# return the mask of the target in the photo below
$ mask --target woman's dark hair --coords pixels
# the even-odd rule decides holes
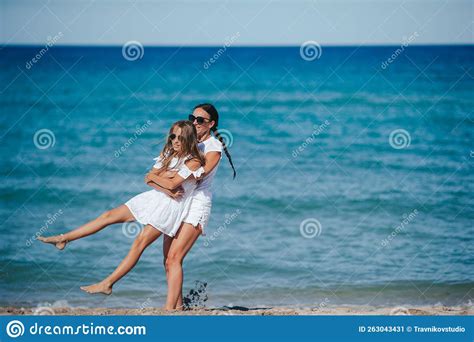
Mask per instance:
[[[199,108],[202,109],[207,112],[210,116],[210,120],[215,122],[211,130],[214,134],[217,139],[222,143],[224,151],[226,155],[233,170],[233,178],[235,179],[236,175],[236,171],[232,161],[232,159],[225,143],[225,141],[219,133],[218,130],[218,126],[219,116],[218,112],[214,106],[212,104],[208,103],[202,103],[204,104],[199,104],[194,107],[194,110]]]

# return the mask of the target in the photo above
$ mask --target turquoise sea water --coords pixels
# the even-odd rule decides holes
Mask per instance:
[[[123,57],[121,47],[54,47],[31,63],[42,47],[7,47],[0,50],[1,169],[0,216],[1,225],[0,282],[1,304],[33,306],[62,300],[73,306],[143,307],[163,305],[167,290],[162,263],[161,240],[150,246],[135,269],[115,286],[111,297],[91,296],[81,292],[79,286],[99,281],[115,268],[126,254],[133,240],[130,227],[117,224],[95,235],[73,243],[61,252],[32,240],[36,233],[55,234],[76,227],[147,189],[142,176],[150,168],[171,123],[187,117],[194,105],[208,100],[216,104],[237,170],[235,181],[225,156],[215,179],[214,203],[207,236],[199,239],[185,261],[185,295],[198,281],[207,283],[208,306],[237,305],[246,306],[367,304],[371,305],[444,304],[448,305],[472,303],[474,282],[473,233],[473,163],[474,46],[424,47],[408,47],[386,66],[382,66],[398,47],[323,47],[321,58],[309,62],[301,58],[299,48],[230,48],[204,67],[219,48],[146,48],[141,59],[130,61]]]

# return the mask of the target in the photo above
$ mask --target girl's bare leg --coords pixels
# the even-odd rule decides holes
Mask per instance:
[[[162,234],[159,230],[150,225],[146,225],[144,228],[136,238],[127,256],[122,261],[113,273],[99,283],[88,286],[82,286],[81,289],[89,293],[102,293],[108,295],[112,293],[112,288],[115,283],[129,272],[137,263],[144,250]]]
[[[182,223],[181,227],[176,235],[172,240],[166,257],[165,266],[167,274],[168,286],[168,290],[167,299],[165,307],[166,310],[182,310],[182,294],[183,276],[182,263],[185,257],[201,233],[201,228],[197,229],[188,223]],[[181,296],[181,303],[178,307],[178,300]]]
[[[64,234],[48,237],[38,237],[38,240],[47,243],[53,244],[60,250],[64,249],[67,243],[78,239],[95,233],[101,230],[107,226],[116,223],[133,221],[134,217],[126,205],[121,205],[113,209],[106,211],[95,219],[78,228]]]

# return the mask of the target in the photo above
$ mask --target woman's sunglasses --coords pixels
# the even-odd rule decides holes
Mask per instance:
[[[194,122],[196,120],[198,124],[202,124],[206,122],[209,122],[212,121],[203,117],[198,116],[198,117],[195,116],[191,114],[188,117],[189,121]]]

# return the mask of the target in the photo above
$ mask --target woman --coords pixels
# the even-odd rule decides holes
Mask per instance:
[[[182,264],[185,257],[201,233],[205,235],[205,229],[211,212],[212,198],[211,186],[219,164],[223,150],[227,157],[233,170],[233,175],[235,179],[236,172],[224,140],[218,132],[219,115],[216,109],[212,104],[205,103],[196,106],[189,118],[196,127],[197,135],[200,142],[198,146],[203,152],[205,156],[205,165],[199,170],[201,174],[200,181],[194,192],[189,213],[183,221],[178,233],[173,237],[165,236],[163,243],[164,263],[168,284],[168,294],[165,309],[170,310],[177,309],[182,311],[183,305],[182,295],[183,273]],[[157,175],[149,174],[148,179],[154,182],[168,191],[173,190],[173,178],[168,178],[164,175]]]
[[[43,242],[53,244],[59,249],[64,249],[67,243],[95,233],[113,223],[126,222],[135,220],[145,225],[144,228],[135,240],[128,254],[112,274],[97,284],[81,287],[81,289],[89,293],[98,293],[111,294],[113,285],[135,266],[144,250],[161,235],[172,237],[177,233],[181,222],[189,211],[192,200],[192,195],[197,183],[195,178],[199,176],[200,172],[199,167],[204,165],[204,159],[197,146],[198,141],[196,129],[193,124],[188,121],[177,121],[170,129],[168,139],[150,174],[169,176],[166,172],[174,171],[176,173],[168,185],[170,189],[167,197],[162,191],[152,190],[139,194],[120,206],[104,213],[94,220],[68,233],[46,238],[41,236],[37,239]],[[175,200],[171,191],[180,186],[184,189],[184,193],[180,195],[180,200]]]

